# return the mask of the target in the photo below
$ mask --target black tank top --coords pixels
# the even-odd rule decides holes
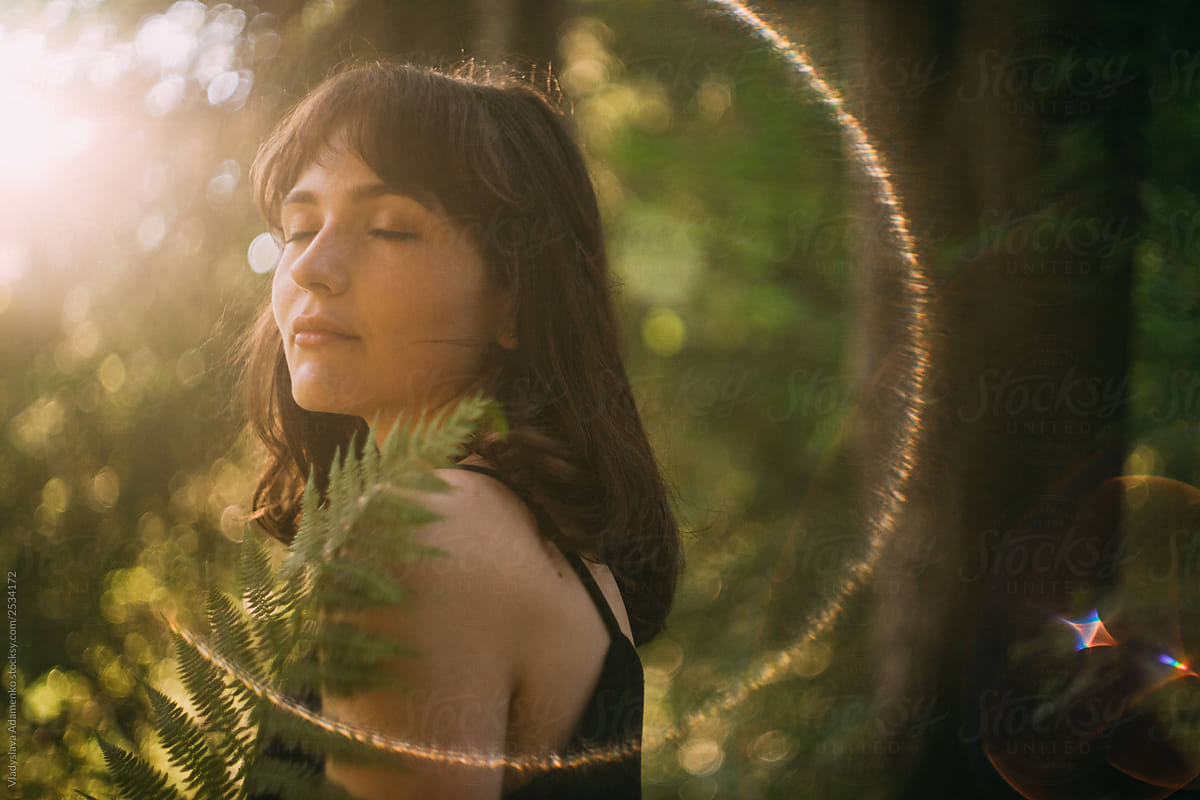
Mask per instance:
[[[633,642],[624,635],[604,595],[579,555],[563,551],[564,556],[578,575],[599,611],[611,636],[602,671],[583,714],[565,750],[557,755],[568,758],[580,752],[592,750],[619,750],[626,754],[618,760],[603,760],[583,767],[537,771],[529,782],[503,795],[501,800],[562,800],[641,800],[641,751],[644,699],[644,670]],[[262,755],[305,767],[315,775],[324,770],[321,762],[276,740],[266,742]],[[486,474],[505,484],[532,510],[540,527],[556,530],[554,522],[520,490],[490,468],[458,463],[457,468]],[[320,696],[307,696],[301,702],[315,710],[320,710]],[[275,800],[277,795],[257,793],[250,800]]]
[[[631,640],[624,635],[604,595],[580,556],[572,552],[562,552],[578,575],[598,609],[610,634],[610,640],[601,674],[580,720],[562,756],[567,757],[586,750],[620,750],[629,754],[619,760],[605,760],[583,767],[539,772],[526,784],[503,795],[502,800],[531,800],[571,798],[575,800],[641,800],[641,748],[644,701],[644,671],[637,651]],[[483,473],[503,482],[531,508],[540,526],[553,527],[554,522],[523,493],[490,468],[458,463],[457,468]]]

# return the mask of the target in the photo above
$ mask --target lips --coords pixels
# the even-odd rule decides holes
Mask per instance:
[[[326,340],[334,337],[347,338],[357,338],[349,327],[332,317],[325,315],[305,315],[296,318],[293,322],[292,327],[293,338],[302,337],[311,340]]]

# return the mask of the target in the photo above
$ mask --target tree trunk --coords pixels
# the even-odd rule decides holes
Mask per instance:
[[[1018,797],[984,757],[979,706],[1008,647],[1104,588],[1100,566],[1071,559],[1069,537],[1086,536],[1088,548],[1111,546],[1112,529],[1069,533],[1077,511],[1095,485],[1121,473],[1130,322],[1131,239],[1138,220],[1130,139],[1121,135],[1142,96],[1137,80],[1086,82],[1058,59],[1088,52],[1110,65],[1123,45],[1069,17],[1066,3],[1036,0],[994,5],[937,0],[857,0],[844,6],[846,95],[891,168],[931,283],[932,368],[928,385],[929,404],[907,500],[872,585],[877,598],[874,629],[880,674],[878,703],[891,711],[880,749],[903,775],[904,797]],[[879,451],[876,431],[900,421],[879,399],[894,380],[902,279],[878,210],[864,183],[858,204],[876,233],[859,239],[855,357],[867,394],[857,439],[870,488],[892,454]],[[1032,551],[1065,553],[1049,563],[1023,558]],[[867,381],[882,366],[880,389]]]

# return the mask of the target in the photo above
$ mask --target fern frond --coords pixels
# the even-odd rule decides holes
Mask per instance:
[[[342,457],[340,447],[336,452],[330,469],[328,494],[329,504],[325,515],[329,521],[323,530],[322,555],[327,559],[332,555],[331,546],[349,530],[350,523],[347,517],[353,516],[355,503],[360,495],[359,487],[354,481],[353,461],[347,466],[347,457]]]
[[[99,743],[105,762],[121,795],[129,800],[185,800],[185,798],[171,786],[169,777],[138,756],[127,751],[100,738]]]
[[[442,515],[408,505],[400,505],[396,498],[375,497],[365,508],[358,522],[361,535],[342,551],[342,559],[370,566],[383,574],[385,565],[393,569],[410,562],[435,558],[448,558],[451,554],[443,548],[429,544],[412,534],[414,529],[442,519]]]
[[[258,662],[258,649],[247,623],[229,596],[214,588],[210,588],[206,605],[213,644],[237,667],[243,670],[255,680],[263,679],[263,671]],[[230,681],[228,686],[238,714],[250,710],[258,701],[257,696],[238,681]]]
[[[219,650],[227,654],[231,660],[257,677],[261,674],[257,656],[259,651],[254,638],[246,621],[233,601],[225,594],[214,588],[210,588],[206,599],[207,613],[212,639]]]
[[[482,403],[480,398],[476,396],[458,404],[452,411],[429,418],[423,413],[418,419],[413,435],[409,437],[409,456],[426,464],[440,466],[445,463],[447,454],[452,453],[486,414],[490,403]]]
[[[292,580],[311,565],[319,562],[321,555],[321,544],[322,540],[318,510],[319,494],[316,487],[315,469],[310,471],[301,499],[297,529],[288,553],[281,566],[281,576],[284,581]]]
[[[201,716],[207,729],[217,738],[219,750],[227,760],[234,761],[245,757],[250,743],[240,734],[243,726],[243,704],[229,685],[224,673],[214,666],[187,641],[177,633],[172,632],[180,675],[191,702]]]
[[[399,658],[420,656],[417,651],[392,639],[380,636],[351,623],[329,620],[322,626],[320,648],[322,655],[321,661],[297,667],[297,675],[314,675],[314,685],[321,685],[325,691],[338,695],[345,695],[386,686],[396,687],[398,682],[387,668],[388,663]]]
[[[156,718],[156,729],[172,763],[187,774],[186,782],[187,788],[199,790],[195,800],[227,800],[233,796],[234,790],[223,758],[213,751],[203,730],[181,707],[168,697],[152,687],[146,685],[145,689]]]
[[[315,588],[317,600],[326,609],[333,612],[344,610],[366,610],[372,608],[397,606],[407,602],[407,592],[388,576],[379,574],[378,568],[339,561],[327,566]]]
[[[364,454],[362,460],[362,478],[365,485],[369,485],[375,482],[378,478],[380,474],[380,455],[369,430],[367,436],[368,445],[364,447]]]
[[[273,615],[272,600],[274,592],[270,561],[267,551],[261,544],[252,526],[248,523],[245,527],[239,553],[239,576],[242,589],[243,604],[252,617],[259,620],[270,619]]]
[[[301,608],[307,601],[312,585],[312,568],[307,566],[302,569],[286,572],[281,568],[280,581],[276,590],[275,608],[269,626],[278,630],[270,635],[288,635],[295,629]]]
[[[420,654],[351,620],[363,612],[407,606],[401,563],[450,555],[421,541],[414,531],[442,517],[420,503],[419,493],[446,491],[450,486],[431,468],[446,465],[474,426],[486,418],[494,429],[503,421],[499,406],[476,397],[465,400],[447,415],[401,419],[377,449],[378,415],[368,430],[369,441],[358,458],[355,438],[334,456],[324,500],[316,490],[316,471],[310,471],[301,499],[298,530],[279,568],[273,570],[256,528],[247,524],[239,558],[239,591],[232,597],[210,585],[206,600],[209,640],[172,629],[180,675],[196,713],[194,717],[161,692],[146,688],[158,733],[172,764],[184,773],[183,786],[199,800],[226,800],[264,791],[294,800],[348,800],[349,794],[322,778],[323,753],[363,763],[398,765],[397,756],[317,723],[278,700],[280,695],[319,704],[321,689],[344,697],[383,685],[404,689],[385,668],[396,659]],[[124,796],[141,800],[185,800],[166,775],[138,756],[102,741],[101,746],[112,777]]]

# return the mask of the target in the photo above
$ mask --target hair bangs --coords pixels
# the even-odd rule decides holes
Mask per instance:
[[[353,69],[333,77],[292,109],[263,145],[254,163],[251,177],[258,207],[272,229],[279,229],[282,199],[305,171],[334,152],[343,151],[357,155],[384,183],[463,224],[474,223],[482,213],[467,191],[466,152],[470,151],[484,120],[470,120],[471,104],[435,91],[427,74],[397,72],[385,75],[363,69]],[[446,135],[447,130],[462,134],[463,138]]]

